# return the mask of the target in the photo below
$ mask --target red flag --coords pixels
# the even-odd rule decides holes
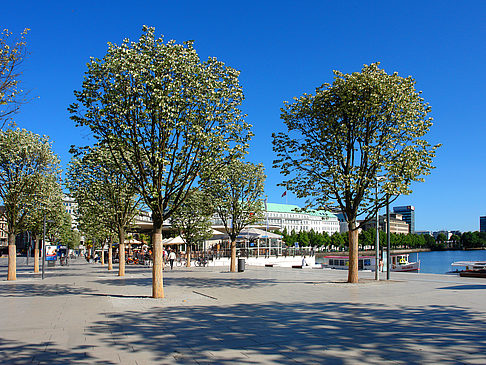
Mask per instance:
[[[286,196],[287,192],[286,190],[282,195],[282,197]]]

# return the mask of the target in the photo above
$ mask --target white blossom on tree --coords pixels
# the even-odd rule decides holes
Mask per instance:
[[[281,116],[289,132],[273,134],[274,151],[278,154],[274,164],[288,179],[282,183],[299,198],[307,198],[307,206],[319,209],[338,209],[342,211],[349,227],[350,253],[348,282],[358,282],[358,230],[357,217],[361,216],[366,221],[376,214],[376,210],[386,205],[386,194],[394,195],[411,194],[411,182],[423,181],[433,168],[432,160],[439,145],[432,146],[424,138],[432,125],[432,119],[428,115],[431,109],[417,91],[413,77],[402,78],[396,73],[389,75],[376,63],[364,66],[361,72],[346,74],[336,71],[334,82],[317,88],[315,95],[305,94],[291,103],[285,103]],[[374,191],[377,183],[379,188],[379,196],[376,200]],[[378,182],[377,177],[383,177]]]
[[[70,106],[71,118],[79,125],[88,125],[100,143],[110,149],[118,164],[124,166],[123,170],[146,204],[152,211],[154,268],[153,273],[153,297],[160,298],[164,296],[162,274],[162,222],[170,217],[183,201],[203,169],[219,170],[221,158],[243,154],[251,136],[250,128],[239,108],[243,99],[243,92],[238,80],[239,72],[213,57],[201,62],[191,41],[178,44],[174,41],[164,42],[163,38],[154,38],[154,28],[144,27],[143,33],[137,43],[125,39],[121,45],[110,44],[106,55],[101,59],[90,59],[82,90],[74,92],[78,102]]]

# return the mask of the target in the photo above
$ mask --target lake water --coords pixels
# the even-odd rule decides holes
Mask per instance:
[[[430,273],[443,274],[456,269],[451,266],[451,263],[458,261],[486,261],[486,250],[472,250],[470,251],[436,251],[415,253],[411,253],[409,257],[410,262],[417,260],[417,254],[420,261],[420,273]],[[465,269],[461,267],[457,269]]]

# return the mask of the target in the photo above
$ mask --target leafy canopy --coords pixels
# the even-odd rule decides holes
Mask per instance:
[[[179,234],[188,245],[197,243],[212,237],[211,218],[214,210],[211,202],[208,196],[203,191],[196,189],[191,189],[187,197],[184,201],[174,213],[171,218],[171,225],[177,230]]]
[[[21,34],[20,39],[11,42],[12,33],[5,29],[0,35],[0,124],[2,128],[13,113],[17,112],[23,100],[20,96],[24,93],[19,87],[19,80],[21,72],[20,67],[25,57],[26,51],[26,36],[29,29],[26,28]]]
[[[273,134],[273,147],[278,156],[273,165],[289,178],[283,184],[300,198],[307,198],[308,206],[327,209],[336,208],[342,211],[348,223],[355,222],[358,215],[363,215],[368,221],[378,209],[386,204],[386,193],[393,195],[409,194],[411,182],[420,181],[433,169],[432,160],[439,145],[431,146],[424,138],[432,125],[432,119],[428,115],[431,109],[417,91],[413,77],[402,78],[396,73],[389,75],[376,64],[365,65],[361,71],[350,74],[334,71],[335,76],[333,84],[327,83],[316,89],[315,95],[305,94],[291,103],[285,103],[281,116],[289,132]],[[374,192],[377,176],[384,176],[379,182],[379,195],[376,201]]]
[[[205,177],[203,184],[211,199],[218,217],[221,219],[227,233],[234,242],[242,229],[263,219],[263,200],[265,176],[263,165],[261,164],[256,165],[249,162],[245,162],[235,159],[228,164],[218,173]]]
[[[243,92],[238,80],[239,72],[212,57],[202,63],[191,41],[178,44],[174,41],[164,42],[163,38],[154,38],[154,28],[144,27],[143,33],[138,42],[123,41],[121,45],[110,44],[104,59],[90,59],[82,90],[74,92],[78,102],[70,106],[71,117],[80,125],[88,125],[97,139],[111,150],[118,164],[124,165],[127,179],[131,179],[137,191],[151,209],[155,225],[161,225],[162,219],[167,219],[182,202],[190,188],[203,169],[217,170],[222,157],[242,154],[246,148],[251,135],[250,128],[239,108],[243,99]]]
[[[0,130],[0,200],[6,208],[5,213],[10,233],[17,234],[23,230],[28,222],[29,215],[34,207],[43,204],[45,208],[52,190],[44,189],[48,183],[56,185],[60,178],[59,158],[52,152],[49,137],[38,135],[24,129],[14,129]],[[55,188],[59,190],[59,185]]]

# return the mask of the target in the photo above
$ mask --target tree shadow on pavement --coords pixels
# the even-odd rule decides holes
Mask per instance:
[[[105,359],[99,360],[83,348],[75,348],[71,350],[67,350],[56,347],[53,347],[51,343],[45,343],[35,344],[18,341],[8,340],[0,338],[0,362],[3,364],[36,364],[40,363],[44,364],[66,364],[73,363],[96,364],[115,364],[115,362],[110,362]]]
[[[0,285],[0,297],[34,297],[38,296],[43,297],[48,297],[62,295],[80,295],[92,293],[91,289],[83,287],[78,287],[62,284],[44,284],[37,282],[26,283],[18,282],[8,283],[8,285]]]
[[[463,284],[465,285],[448,286],[440,288],[437,289],[443,290],[447,289],[448,290],[482,290],[486,290],[486,284],[482,285],[483,284]]]
[[[105,314],[106,320],[100,321],[90,327],[91,335],[101,336],[101,340],[112,347],[113,341],[122,349],[129,345],[136,351],[150,351],[156,360],[163,360],[170,356],[177,362],[192,361],[223,364],[268,362],[292,365],[296,362],[327,364],[393,362],[401,364],[418,364],[440,362],[456,363],[461,362],[481,362],[486,352],[486,321],[483,314],[459,307],[438,305],[409,307],[394,307],[381,304],[358,304],[345,302],[341,303],[295,303],[243,304],[224,306],[204,306],[154,307],[149,312],[133,311]]]
[[[174,286],[194,288],[230,288],[249,289],[259,287],[272,286],[277,284],[276,280],[264,278],[265,279],[247,278],[216,278],[212,277],[208,278],[198,277],[166,277],[164,279],[164,286]],[[152,277],[138,277],[134,278],[126,277],[118,277],[120,278],[108,279],[96,279],[97,283],[105,284],[111,286],[122,286],[131,285],[139,287],[152,287]]]

